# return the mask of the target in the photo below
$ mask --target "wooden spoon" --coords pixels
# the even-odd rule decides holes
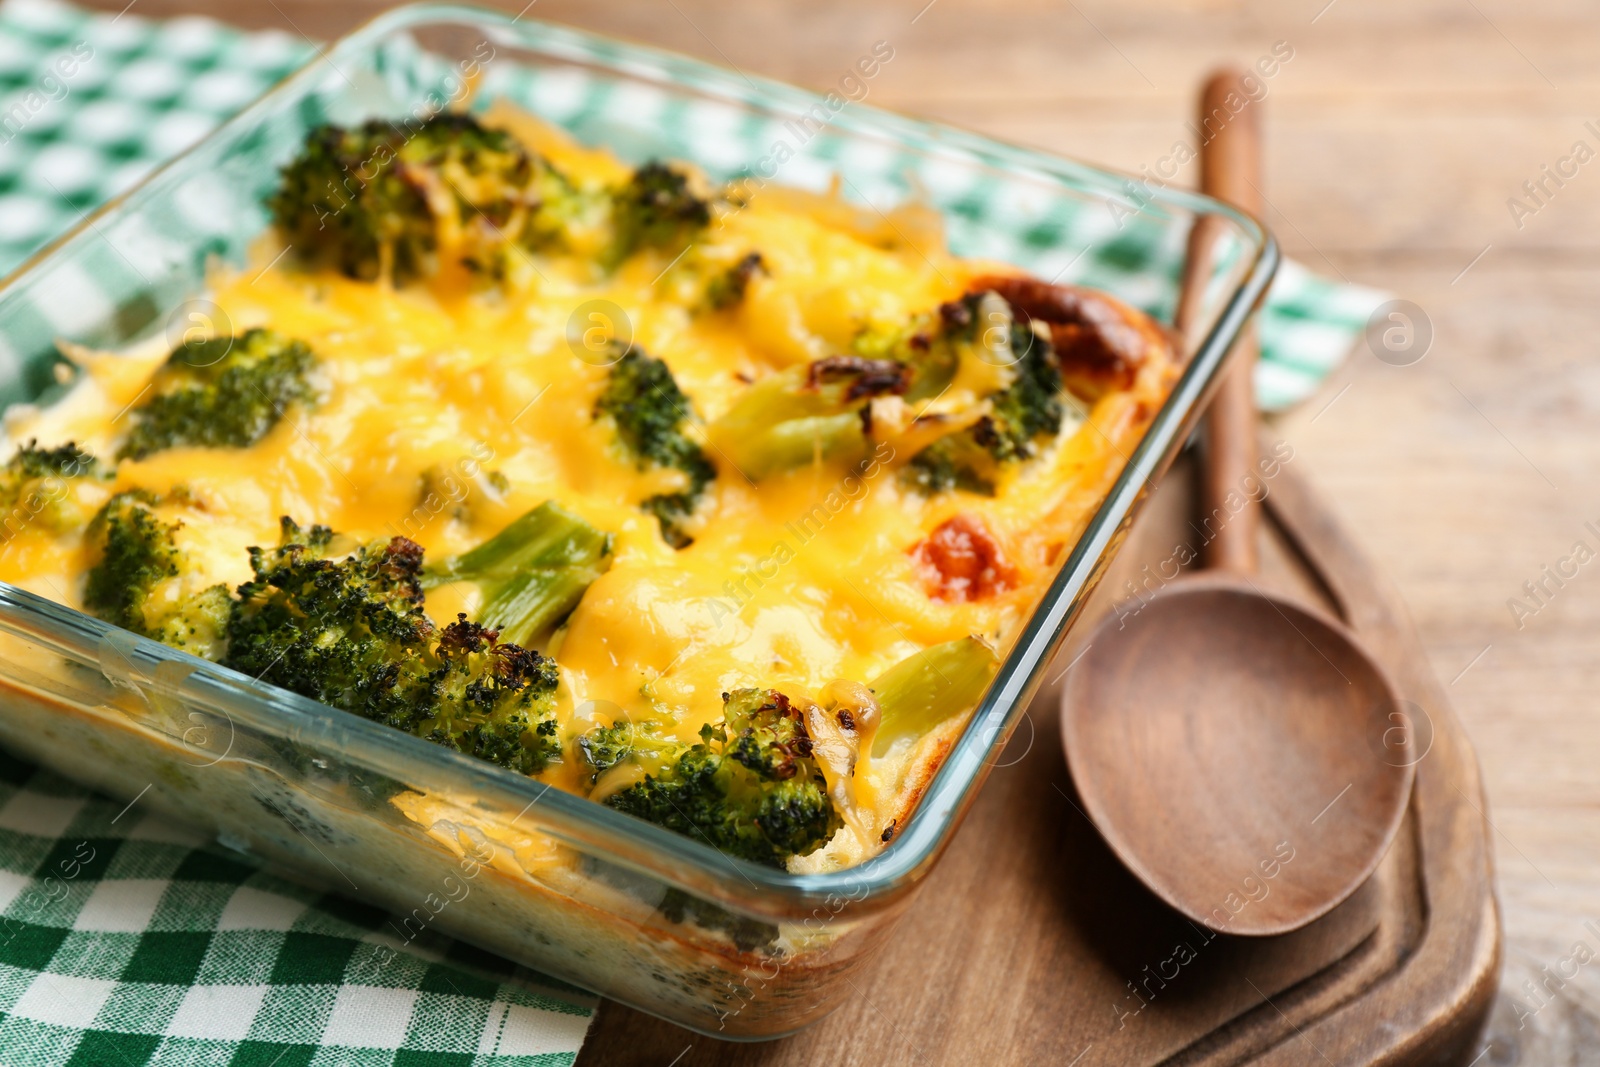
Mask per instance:
[[[1405,811],[1414,775],[1410,741],[1395,725],[1403,722],[1394,686],[1344,625],[1319,610],[1264,591],[1257,577],[1257,508],[1248,491],[1270,483],[1257,464],[1252,378],[1256,340],[1244,337],[1208,413],[1197,531],[1209,570],[1177,577],[1132,612],[1105,619],[1068,675],[1061,719],[1067,760],[1086,810],[1116,854],[1157,895],[1193,921],[1233,934],[1268,935],[1297,929],[1330,911],[1368,878],[1387,849]],[[1247,100],[1237,71],[1213,75],[1201,96],[1201,127],[1216,130],[1215,115],[1231,116],[1202,151],[1202,190],[1256,214],[1260,211],[1258,102],[1234,114],[1228,103]],[[1192,243],[1180,333],[1205,276],[1210,242],[1202,222]]]

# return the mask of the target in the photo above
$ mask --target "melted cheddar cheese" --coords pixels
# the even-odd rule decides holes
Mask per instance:
[[[911,206],[888,218],[839,200],[769,187],[722,211],[686,255],[645,249],[604,275],[587,254],[540,255],[514,286],[489,287],[463,270],[402,288],[296,267],[268,237],[243,269],[216,265],[208,293],[234,331],[262,325],[307,342],[319,358],[319,402],[290,412],[260,442],[242,449],[179,447],[119,463],[105,493],[138,487],[183,496],[184,542],[206,580],[234,586],[250,577],[246,547],[275,544],[283,514],[367,539],[406,535],[433,557],[467,550],[540,502],[554,500],[615,537],[613,560],[545,650],[560,663],[563,737],[625,714],[665,722],[686,742],[720,713],[724,692],[753,686],[813,697],[835,680],[867,681],[913,652],[973,634],[1005,649],[1133,448],[1170,383],[1173,362],[1157,342],[1131,385],[1070,409],[1061,433],[1002,477],[993,496],[917,492],[898,476],[910,455],[886,441],[863,464],[814,463],[752,483],[706,448],[719,470],[686,548],[670,548],[639,501],[682,486],[680,474],[638,466],[594,408],[608,371],[586,335],[622,336],[668,364],[701,421],[715,420],[754,380],[844,351],[863,330],[904,321],[963,295],[975,277],[1015,271],[949,255],[928,212]],[[59,404],[9,412],[6,430],[12,441],[75,442],[97,455],[114,454],[121,414],[137,401],[166,352],[162,347],[107,354],[63,346],[80,374]],[[81,606],[86,557],[82,539],[22,524],[0,550],[0,578],[72,606]],[[961,516],[981,523],[1008,572],[976,598],[941,597],[927,570],[929,535]],[[605,182],[628,173],[617,161],[513,115],[499,119],[577,180]],[[765,265],[734,307],[710,312],[698,304],[707,270],[724,269],[755,250]],[[879,821],[905,812],[961,724],[958,716],[891,780],[904,795]],[[441,624],[475,604],[449,586],[429,594],[426,610]],[[546,780],[580,793],[588,781],[572,759],[547,771]]]

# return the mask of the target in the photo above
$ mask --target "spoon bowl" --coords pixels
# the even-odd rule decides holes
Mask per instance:
[[[1341,623],[1317,610],[1262,590],[1257,582],[1259,506],[1237,487],[1258,469],[1252,335],[1245,334],[1209,408],[1198,489],[1208,531],[1203,560],[1212,570],[1170,583],[1135,612],[1104,621],[1092,635],[1063,693],[1063,736],[1069,766],[1088,813],[1114,851],[1159,897],[1196,922],[1230,934],[1269,935],[1296,929],[1331,911],[1367,880],[1387,849],[1405,812],[1415,772],[1408,721],[1384,672]],[[1253,212],[1261,211],[1259,104],[1239,110],[1232,105],[1248,97],[1248,74],[1235,68],[1212,76],[1201,95],[1201,124],[1228,115],[1200,147],[1203,191]],[[1193,332],[1195,298],[1211,276],[1212,237],[1203,217],[1192,229],[1184,285],[1174,324],[1179,338]]]
[[[1414,775],[1413,752],[1398,698],[1386,675],[1342,624],[1317,610],[1260,591],[1252,581],[1228,573],[1205,572],[1171,583],[1134,615],[1107,618],[1096,630],[1064,686],[1062,728],[1068,763],[1087,812],[1121,860],[1160,898],[1194,921],[1231,934],[1266,935],[1297,929],[1334,908],[1366,881],[1390,844],[1404,814]]]

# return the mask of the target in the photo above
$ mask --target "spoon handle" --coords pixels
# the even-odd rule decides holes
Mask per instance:
[[[1260,485],[1256,473],[1257,453],[1253,377],[1258,345],[1253,325],[1243,333],[1208,412],[1199,493],[1202,510],[1196,522],[1209,539],[1203,558],[1206,566],[1250,576],[1258,570],[1257,536],[1260,510],[1250,490]],[[1201,93],[1199,127],[1205,137],[1200,150],[1202,191],[1258,217],[1261,213],[1259,100],[1252,99],[1251,86],[1258,95],[1263,83],[1238,69],[1223,69],[1208,79]]]

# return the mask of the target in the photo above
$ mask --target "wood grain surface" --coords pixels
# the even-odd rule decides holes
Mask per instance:
[[[1253,62],[1282,40],[1295,54],[1268,83],[1266,114],[1268,218],[1292,256],[1325,273],[1389,289],[1420,307],[1435,335],[1425,359],[1395,367],[1359,350],[1316,397],[1277,426],[1409,604],[1426,653],[1478,750],[1488,790],[1507,940],[1504,984],[1479,1066],[1600,1063],[1600,963],[1572,967],[1577,942],[1600,955],[1600,940],[1583,925],[1600,917],[1600,653],[1600,565],[1579,566],[1575,577],[1547,579],[1581,540],[1600,551],[1600,458],[1600,299],[1600,159],[1534,202],[1521,188],[1584,142],[1600,149],[1585,123],[1600,116],[1600,71],[1593,62],[1600,28],[1593,0],[941,0],[751,0],[737,5],[701,0],[536,0],[528,15],[599,29],[822,90],[877,39],[892,42],[896,57],[873,83],[869,101],[1136,171],[1157,165],[1183,133],[1194,85],[1220,59]],[[331,37],[388,5],[384,0],[134,0],[132,14],[209,13],[243,24]],[[1002,1033],[1017,1015],[1055,1011],[1049,993],[1016,974],[1018,994],[1000,1014],[973,1014],[970,993],[930,982],[929,1008]],[[905,1020],[883,1019],[884,1031],[909,1033]],[[1515,220],[1507,201],[1520,194],[1526,210]],[[1547,591],[1529,599],[1524,582],[1543,582]],[[1172,180],[1194,184],[1194,163]],[[669,1064],[688,1041],[655,1060]],[[92,0],[114,10],[128,0]]]

